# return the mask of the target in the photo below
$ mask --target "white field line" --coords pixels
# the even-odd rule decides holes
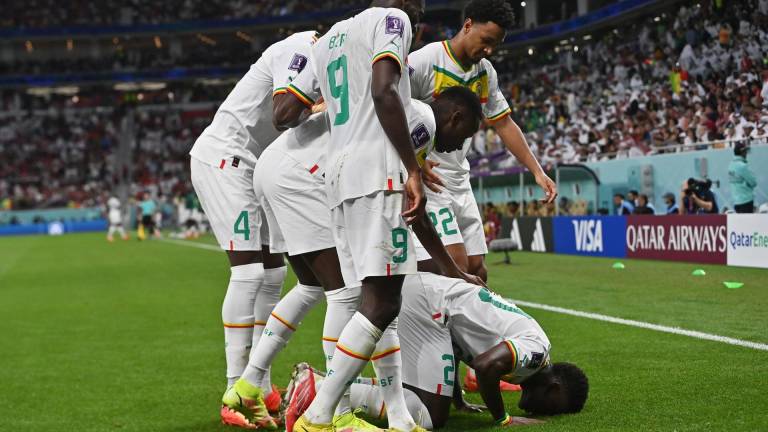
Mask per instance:
[[[509,299],[514,303],[521,306],[584,318],[656,331],[690,337],[698,339],[717,342],[749,348],[757,350],[768,351],[768,344],[754,342],[713,334],[673,327],[632,320],[625,319],[599,314],[586,312],[548,305],[519,300]]]
[[[218,246],[210,244],[195,242],[184,240],[178,240],[162,238],[158,240],[166,243],[175,244],[181,246],[193,247],[212,251],[223,252],[223,250]]]
[[[768,351],[768,344],[759,343],[713,334],[679,328],[620,318],[604,315],[537,303],[520,300],[510,299],[514,303],[521,306],[589,319],[640,328],[673,334],[749,348],[757,350]],[[161,239],[159,241],[183,246],[192,247],[220,252],[223,250],[219,247],[214,245],[181,240]]]

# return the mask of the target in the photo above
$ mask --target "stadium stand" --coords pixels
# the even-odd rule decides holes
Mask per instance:
[[[730,140],[752,140],[754,144],[765,143],[768,130],[768,35],[766,1],[746,0],[717,9],[713,2],[685,1],[657,16],[652,9],[628,31],[606,29],[531,48],[503,48],[493,59],[516,118],[543,164],[591,161],[709,148]],[[177,57],[166,44],[149,51],[141,44],[154,42],[152,36],[135,36],[144,42],[131,45],[131,37],[122,37],[116,47],[98,56],[68,59],[57,56],[43,60],[0,61],[0,77],[52,74],[65,77],[88,71],[144,73],[161,69],[232,67],[220,75],[205,69],[202,77],[140,82],[71,83],[66,86],[8,86],[0,91],[0,205],[5,209],[96,206],[104,193],[122,183],[132,196],[144,190],[169,195],[188,189],[187,152],[235,81],[269,42],[293,30],[290,25],[277,30],[253,30],[257,37],[243,48],[244,38],[229,34],[212,47],[195,33],[182,35],[184,49]],[[95,9],[78,1],[58,14],[45,12],[55,3],[40,0],[34,6],[14,4],[15,10],[0,21],[0,28],[40,28],[89,24],[135,25],[135,10],[157,22],[181,20],[220,20],[269,14],[286,15],[349,6],[348,2],[281,2],[282,8],[271,8],[273,2],[202,2],[192,0],[157,3],[136,0],[123,7]],[[472,143],[471,162],[474,170],[510,168],[515,163],[490,129],[479,132]],[[458,16],[441,15],[420,28],[421,43],[452,37]],[[130,163],[121,171],[115,157],[122,135],[118,131],[127,120],[135,125],[127,145]],[[554,214],[553,208],[535,208],[536,202],[522,203],[526,214]],[[587,213],[585,204],[576,202],[573,214]]]
[[[761,12],[756,1],[733,2],[722,10],[716,10],[713,2],[684,2],[675,13],[667,16],[651,16],[627,31],[614,30],[589,41],[570,39],[554,46],[554,62],[530,67],[531,57],[502,56],[494,60],[517,120],[527,133],[527,137],[543,164],[569,163],[631,157],[704,148],[700,143],[763,137],[762,144],[768,132],[768,31],[755,24],[768,20],[767,10]],[[515,164],[491,129],[479,132],[472,144],[475,164],[490,163],[489,169],[504,168]]]

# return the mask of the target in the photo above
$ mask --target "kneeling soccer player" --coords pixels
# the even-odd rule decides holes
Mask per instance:
[[[487,289],[458,280],[423,272],[406,278],[403,288],[403,304],[399,319],[399,333],[403,358],[403,381],[407,406],[413,418],[427,429],[442,427],[446,424],[452,399],[460,397],[452,339],[457,347],[457,356],[475,369],[482,397],[494,419],[501,426],[536,423],[533,419],[510,416],[505,409],[499,387],[499,380],[520,384],[523,392],[518,407],[534,416],[581,412],[588,394],[587,376],[575,365],[568,363],[549,363],[550,343],[545,333],[534,319],[515,305]],[[387,384],[374,382],[352,384],[352,405],[375,417],[382,416],[386,410],[379,389]],[[296,374],[290,387],[292,399],[309,399],[320,376],[305,372]],[[309,402],[298,400],[293,405],[303,405]]]

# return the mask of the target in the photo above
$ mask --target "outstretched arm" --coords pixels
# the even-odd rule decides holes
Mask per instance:
[[[538,185],[544,190],[547,203],[554,202],[558,192],[556,185],[552,179],[548,177],[531,151],[523,133],[515,122],[507,114],[494,123],[493,126],[508,150],[533,174]]]

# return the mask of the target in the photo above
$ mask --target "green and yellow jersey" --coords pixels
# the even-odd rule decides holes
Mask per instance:
[[[486,119],[490,122],[500,120],[512,112],[498,85],[498,76],[490,61],[484,59],[479,63],[466,67],[458,62],[453,52],[449,41],[431,43],[407,56],[410,72],[411,94],[414,99],[429,103],[445,89],[457,85],[464,86],[472,90],[480,99]],[[449,153],[432,153],[428,159],[441,163],[436,170],[444,179],[449,190],[453,191],[468,187],[469,167],[466,157],[470,144],[468,140],[461,150]]]

